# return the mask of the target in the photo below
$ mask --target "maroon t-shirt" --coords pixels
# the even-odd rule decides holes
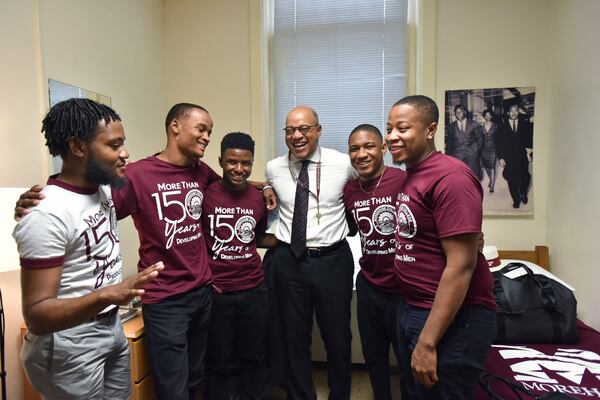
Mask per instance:
[[[480,182],[464,163],[452,157],[437,152],[425,160],[407,170],[407,175],[396,202],[396,216],[398,223],[395,236],[397,241],[395,260],[395,269],[400,280],[401,294],[407,303],[420,307],[431,308],[441,276],[446,266],[446,262],[440,239],[467,233],[477,233],[481,231],[483,194]],[[479,304],[495,310],[495,304],[492,291],[493,286],[492,277],[483,255],[479,252],[476,266],[463,304]]]
[[[211,184],[207,189],[203,204],[202,222],[205,235],[205,240],[209,256],[209,265],[212,270],[214,286],[225,292],[244,290],[256,287],[265,280],[261,266],[261,260],[256,248],[256,232],[265,232],[267,220],[267,211],[261,192],[255,188],[249,185],[242,191],[229,191],[219,181]]]
[[[146,291],[141,300],[145,303],[155,303],[174,295],[186,292],[196,287],[209,283],[212,279],[211,272],[208,266],[206,249],[200,220],[203,200],[207,185],[221,178],[211,168],[201,161],[193,167],[182,167],[171,164],[152,156],[128,165],[125,171],[127,182],[124,187],[117,189],[113,188],[113,199],[118,219],[131,215],[138,233],[140,243],[138,268],[139,272],[159,261],[163,261],[165,268],[157,277],[145,286]]]
[[[381,182],[378,178],[371,181],[361,182],[357,179],[348,182],[345,187],[343,196],[346,209],[353,217],[358,227],[362,249],[362,256],[359,261],[363,275],[367,281],[381,291],[395,293],[399,292],[399,283],[394,270],[395,233],[396,221],[394,205],[401,185],[405,179],[406,173],[398,168],[387,167],[381,177]]]

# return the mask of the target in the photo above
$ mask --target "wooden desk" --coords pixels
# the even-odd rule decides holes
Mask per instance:
[[[144,328],[143,319],[140,311],[137,316],[128,321],[123,324],[123,328],[131,349],[131,372],[132,394],[131,400],[155,400],[153,382],[150,372],[150,362],[145,347]]]
[[[123,324],[123,328],[131,350],[130,369],[131,367],[131,385],[132,393],[131,400],[155,400],[153,382],[150,372],[150,364],[145,347],[144,328],[143,320],[140,311],[137,316],[128,321]],[[24,400],[41,400],[40,396],[31,386],[26,377],[24,377]],[[24,323],[21,329],[22,336],[24,336],[26,328]]]

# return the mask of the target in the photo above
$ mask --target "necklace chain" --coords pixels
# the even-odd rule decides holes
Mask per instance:
[[[370,195],[374,195],[377,189],[378,188],[383,177],[387,168],[388,167],[384,167],[384,169],[381,175],[380,176],[378,181],[372,193],[365,190],[364,189],[362,186],[361,180],[359,179],[358,181],[360,190],[364,193]]]

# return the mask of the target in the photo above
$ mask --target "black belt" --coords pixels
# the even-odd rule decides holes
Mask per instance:
[[[308,247],[305,254],[309,257],[319,257],[324,256],[333,252],[337,250],[346,244],[346,240],[342,240],[330,246],[322,247]]]
[[[91,322],[98,321],[110,318],[117,314],[119,306],[115,307],[114,307],[108,311],[101,313],[100,313],[93,317],[88,320],[87,322]]]

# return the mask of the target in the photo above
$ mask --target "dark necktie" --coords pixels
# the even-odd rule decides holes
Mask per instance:
[[[516,133],[517,129],[516,128],[516,123],[513,119],[512,122],[512,131]]]
[[[294,213],[293,215],[291,237],[290,248],[293,254],[298,258],[302,256],[306,250],[306,238],[307,216],[309,196],[309,179],[307,170],[309,162],[308,160],[303,160],[301,169],[297,181],[295,197]]]

